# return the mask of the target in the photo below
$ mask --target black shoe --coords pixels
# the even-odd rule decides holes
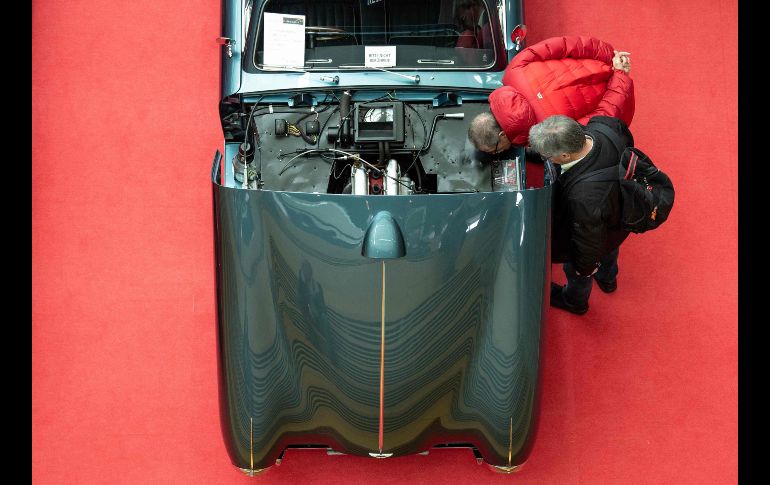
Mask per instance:
[[[552,282],[551,284],[550,305],[559,308],[563,309],[578,315],[584,315],[589,309],[588,303],[583,306],[577,306],[567,302],[563,295],[563,286]]]
[[[617,288],[617,279],[613,279],[613,280],[609,282],[605,282],[599,279],[594,275],[593,277],[599,287],[602,291],[606,293],[610,293],[614,292]]]

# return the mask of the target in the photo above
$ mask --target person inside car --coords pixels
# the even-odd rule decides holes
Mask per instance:
[[[457,40],[456,47],[461,48],[486,48],[490,44],[489,40],[491,36],[490,28],[487,22],[484,26],[479,26],[479,22],[483,12],[484,8],[479,0],[463,0],[458,5],[456,9],[454,22],[458,27],[460,34]]]

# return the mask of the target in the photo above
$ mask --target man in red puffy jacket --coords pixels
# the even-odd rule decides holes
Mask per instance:
[[[504,86],[493,91],[489,96],[490,112],[477,115],[471,122],[468,134],[470,140],[478,150],[488,153],[497,153],[508,149],[513,145],[527,146],[530,127],[552,115],[559,114],[568,116],[585,125],[591,117],[600,115],[618,118],[630,125],[634,112],[633,80],[629,77],[630,67],[630,53],[616,50],[609,44],[594,38],[579,36],[565,36],[549,38],[525,49],[515,56],[507,68],[503,78]]]

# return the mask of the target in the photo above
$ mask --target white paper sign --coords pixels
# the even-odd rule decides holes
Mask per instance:
[[[396,67],[396,46],[365,46],[365,67]]]
[[[305,16],[273,13],[264,13],[264,64],[271,66],[294,67],[304,67],[305,40]]]

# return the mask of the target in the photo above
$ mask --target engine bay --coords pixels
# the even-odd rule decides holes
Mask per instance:
[[[524,150],[516,147],[495,156],[479,151],[469,142],[467,135],[469,124],[476,115],[490,109],[485,94],[448,91],[436,94],[351,90],[278,94],[228,99],[220,107],[226,144],[223,182],[225,186],[243,189],[353,195],[400,195],[508,191],[523,190],[526,186]]]

